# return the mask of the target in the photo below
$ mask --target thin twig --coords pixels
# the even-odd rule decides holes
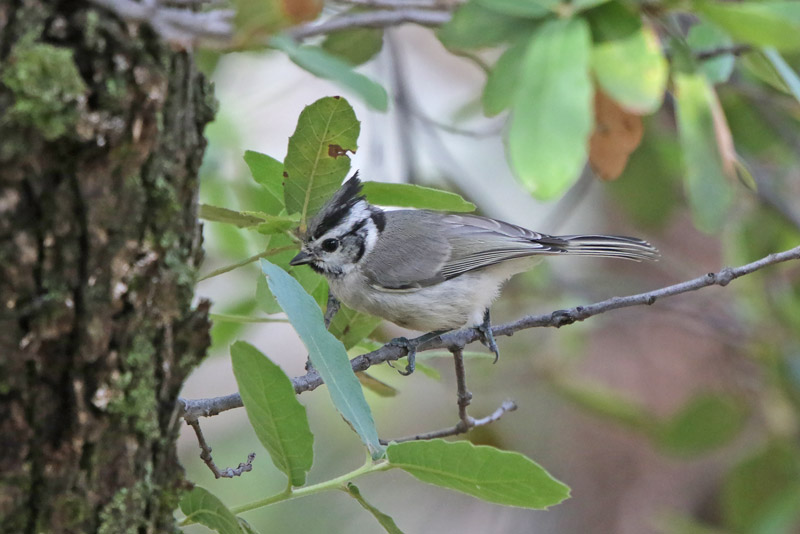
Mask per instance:
[[[361,7],[384,9],[408,9],[412,8],[419,9],[447,9],[449,6],[443,2],[435,0],[430,1],[420,0],[422,1],[412,0],[337,0],[338,3],[346,4]]]
[[[298,248],[294,246],[285,246],[266,250],[236,263],[225,266],[212,271],[198,278],[198,282],[204,281],[211,278],[231,271],[237,268],[241,267],[258,260],[259,259],[264,258]]]
[[[734,56],[739,56],[753,51],[753,47],[751,45],[739,44],[738,45],[724,46],[712,49],[696,52],[694,55],[695,59],[699,61],[707,61],[721,56],[730,54]]]
[[[255,452],[250,453],[246,462],[240,463],[237,468],[227,468],[220,470],[214,462],[211,455],[212,449],[208,444],[199,425],[199,421],[195,418],[187,417],[185,419],[188,425],[192,427],[196,435],[201,451],[200,456],[212,472],[216,478],[232,478],[236,476],[240,476],[245,472],[252,471],[252,463],[255,457]]]
[[[139,2],[132,0],[90,0],[96,5],[112,11],[125,20],[136,22],[147,22],[168,41],[188,47],[203,39],[226,41],[233,35],[233,26],[232,22],[235,12],[228,9],[219,9],[208,11],[195,11],[188,7],[171,8],[162,6],[157,2]]]
[[[463,128],[436,120],[417,108],[411,111],[420,121],[448,133],[461,136],[479,139],[500,135],[502,132],[505,122],[503,121],[489,127],[485,127],[481,129],[471,129]]]
[[[425,26],[439,26],[449,21],[452,15],[450,11],[427,10],[421,9],[399,9],[397,10],[374,11],[351,13],[329,19],[322,22],[315,22],[302,25],[289,30],[287,34],[295,40],[300,40],[319,35],[325,35],[357,28],[382,28],[400,25],[406,23],[413,23]]]
[[[465,432],[474,425],[474,420],[468,415],[467,410],[472,398],[472,394],[467,389],[463,353],[463,347],[457,346],[448,348],[453,355],[455,366],[455,373],[457,385],[457,403],[460,422],[455,426],[460,428]]]
[[[243,324],[256,323],[289,323],[288,319],[284,318],[260,317],[253,317],[224,314],[210,313],[208,318],[213,321],[239,323]]]
[[[452,436],[464,433],[469,429],[487,425],[497,421],[507,413],[516,410],[517,406],[514,401],[508,400],[502,403],[500,407],[491,414],[483,418],[477,419],[473,419],[470,428],[466,429],[460,423],[448,428],[438,430],[390,440],[381,440],[382,445],[387,445],[392,442],[401,442],[433,439]]]
[[[800,246],[786,251],[769,255],[756,261],[734,268],[727,267],[716,273],[709,273],[700,277],[651,291],[623,297],[615,297],[592,304],[544,314],[527,316],[515,321],[493,327],[493,336],[509,336],[521,330],[537,327],[562,327],[615,309],[643,305],[651,305],[661,299],[715,285],[725,286],[735,279],[775,264],[800,259]],[[194,417],[215,415],[223,411],[243,406],[237,393],[225,397],[191,400],[181,400],[185,416]],[[479,333],[474,327],[441,334],[417,346],[418,352],[455,346],[463,346],[481,338]],[[352,359],[350,364],[355,372],[363,371],[374,365],[399,359],[407,354],[406,349],[396,345],[385,345],[379,349]],[[323,384],[319,374],[314,370],[292,380],[296,393],[313,390]]]

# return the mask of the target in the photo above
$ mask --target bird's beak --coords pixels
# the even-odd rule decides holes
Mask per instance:
[[[291,259],[289,263],[291,266],[302,265],[310,263],[313,259],[311,255],[305,251],[301,250],[295,257]]]

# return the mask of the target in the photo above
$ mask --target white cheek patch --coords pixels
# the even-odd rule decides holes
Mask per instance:
[[[364,256],[368,255],[374,248],[377,242],[379,233],[378,229],[373,221],[370,217],[365,226],[366,230],[365,243],[365,249]]]

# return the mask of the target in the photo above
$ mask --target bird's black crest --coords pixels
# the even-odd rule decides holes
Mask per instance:
[[[348,180],[341,187],[322,208],[309,226],[312,236],[315,240],[340,224],[357,202],[365,198],[361,195],[362,185],[357,172]]]

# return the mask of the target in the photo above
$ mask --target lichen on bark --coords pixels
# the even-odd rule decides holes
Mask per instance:
[[[214,116],[213,96],[207,81],[195,70],[191,56],[165,46],[146,26],[133,26],[83,1],[49,2],[42,0],[0,0],[0,354],[0,533],[175,532],[172,514],[185,481],[174,449],[179,427],[175,402],[184,379],[203,356],[209,343],[207,304],[191,305],[196,269],[202,257],[200,226],[196,218],[197,174],[204,148],[203,127]]]

